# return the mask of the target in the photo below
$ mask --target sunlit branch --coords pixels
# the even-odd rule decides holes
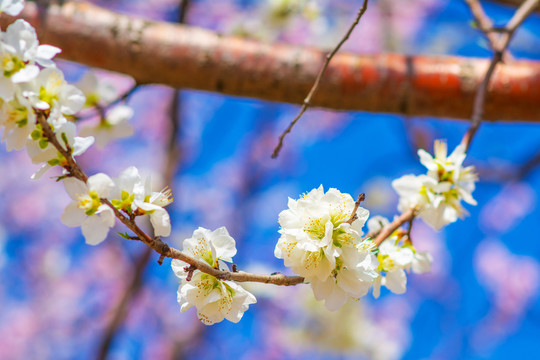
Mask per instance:
[[[28,2],[21,16],[36,28],[41,43],[53,45],[62,49],[61,58],[83,64],[129,75],[139,84],[162,84],[175,88],[194,89],[272,101],[301,104],[312,85],[323,63],[325,53],[320,49],[280,43],[271,44],[222,35],[200,28],[138,18],[130,15],[122,14],[83,2],[64,1],[62,5],[52,5],[42,8]],[[311,106],[340,110],[348,110],[460,119],[470,119],[476,85],[483,80],[489,60],[449,56],[440,56],[389,54],[354,54],[340,51],[333,58],[317,91],[311,102]],[[536,95],[540,92],[540,61],[512,61],[498,68],[491,81],[490,92],[485,104],[484,119],[494,121],[522,121],[539,122],[540,104]],[[14,21],[13,17],[2,14],[0,18],[3,28]]]
[[[145,233],[136,223],[134,219],[132,219],[113,206],[109,200],[105,199],[101,199],[102,203],[110,207],[113,211],[117,219],[121,222],[137,236],[140,240],[159,254],[164,257],[183,261],[201,271],[222,280],[230,280],[240,282],[256,282],[269,283],[277,285],[296,285],[304,282],[304,278],[299,276],[288,276],[281,274],[264,275],[248,273],[242,271],[234,272],[217,269],[204,262],[191,257],[177,249],[170,247],[158,237],[154,238]],[[37,118],[39,123],[43,129],[43,134],[47,139],[66,159],[66,164],[64,167],[68,172],[68,176],[72,176],[84,182],[89,178],[75,161],[71,153],[70,149],[66,150],[59,143],[43,112],[36,110],[38,114]]]

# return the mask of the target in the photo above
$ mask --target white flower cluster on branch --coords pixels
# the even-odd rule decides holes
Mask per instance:
[[[473,167],[463,167],[466,146],[460,145],[448,157],[446,142],[436,141],[434,157],[419,149],[420,162],[429,170],[426,175],[407,175],[392,182],[400,197],[398,210],[403,213],[391,222],[381,217],[374,217],[368,221],[369,211],[360,206],[364,193],[355,202],[351,196],[336,189],[324,190],[322,185],[297,199],[289,199],[288,208],[279,214],[280,236],[274,252],[297,276],[251,274],[227,268],[236,252],[235,241],[224,227],[212,231],[202,228],[195,230],[192,237],[183,241],[183,251],[171,248],[159,238],[171,235],[171,218],[165,207],[173,201],[171,190],[166,188],[158,192],[153,191],[150,178],[143,178],[133,165],[113,179],[102,172],[88,177],[76,162],[75,157],[82,154],[95,142],[101,146],[114,139],[129,135],[134,131],[127,122],[134,112],[123,105],[106,112],[107,102],[114,103],[111,88],[100,84],[94,75],[88,75],[79,83],[84,92],[66,82],[64,76],[51,59],[61,50],[48,45],[40,45],[31,25],[22,20],[17,20],[0,34],[1,73],[0,78],[0,130],[8,151],[26,149],[33,163],[42,165],[32,178],[37,179],[51,167],[60,167],[64,173],[59,177],[72,200],[60,218],[67,226],[80,227],[87,244],[95,245],[104,241],[117,218],[136,235],[121,234],[124,238],[142,241],[161,255],[159,263],[166,257],[172,258],[172,270],[181,279],[177,298],[183,312],[194,306],[200,320],[208,325],[225,320],[238,322],[250,305],[256,303],[256,298],[237,283],[245,280],[285,285],[310,283],[316,299],[323,300],[328,310],[337,310],[350,299],[360,299],[372,289],[374,297],[379,297],[381,285],[398,294],[406,292],[407,272],[423,273],[430,271],[432,259],[430,254],[417,251],[411,241],[411,226],[416,215],[438,230],[467,213],[460,200],[475,205],[472,195],[477,179]],[[82,136],[77,136],[76,114],[85,106],[97,108],[101,121],[97,126],[82,126]],[[0,1],[0,10],[15,16],[22,8],[22,1]],[[135,221],[141,217],[148,217],[153,229],[153,236],[146,234]],[[364,237],[363,228],[367,221],[369,234]],[[406,231],[402,226],[408,222],[409,226]]]
[[[178,301],[181,306],[181,312],[185,311],[193,306],[197,308],[198,318],[204,323],[209,325],[226,319],[232,322],[238,322],[250,304],[256,303],[255,297],[235,282],[220,280],[213,276],[192,268],[186,263],[179,260],[172,260],[173,271],[181,280],[181,284],[178,290]],[[190,256],[203,261],[215,268],[223,270],[229,270],[225,262],[232,262],[232,258],[236,253],[235,242],[224,226],[214,231],[202,228],[195,230],[192,237],[184,240],[183,251]]]
[[[355,208],[355,202],[349,194],[343,194],[334,188],[325,192],[321,185],[298,200],[289,199],[289,209],[280,213],[279,218],[281,236],[275,248],[275,256],[284,259],[285,264],[311,284],[316,298],[324,301],[328,309],[335,310],[343,305],[349,297],[359,298],[367,294],[372,282],[377,276],[376,270],[378,263],[372,252],[373,244],[370,240],[361,240],[362,230],[370,212],[361,207]]]
[[[400,196],[398,210],[402,212],[414,207],[418,212],[418,216],[437,231],[447,225],[468,214],[461,204],[462,200],[472,205],[477,205],[472,196],[475,187],[475,183],[478,179],[473,166],[463,167],[463,162],[466,156],[465,151],[465,145],[461,144],[447,157],[447,143],[438,139],[435,143],[435,158],[421,148],[418,152],[421,162],[428,170],[427,175],[406,175],[396,180],[392,184]]]

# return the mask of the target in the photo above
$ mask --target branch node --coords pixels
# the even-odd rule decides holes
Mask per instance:
[[[160,258],[158,260],[158,264],[162,266],[164,258],[169,254],[171,250],[167,243],[163,242],[159,237],[154,237],[154,241],[156,245],[156,251],[161,254]]]
[[[195,266],[191,265],[189,266],[184,267],[184,271],[187,272],[186,281],[191,281],[194,272],[197,268]]]

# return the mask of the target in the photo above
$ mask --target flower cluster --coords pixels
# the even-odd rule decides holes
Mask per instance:
[[[107,199],[119,210],[131,218],[149,215],[156,236],[168,236],[170,232],[170,218],[164,207],[172,201],[170,191],[152,193],[149,180],[143,182],[135,168],[129,168],[115,181],[105,174],[92,175],[85,183],[82,176],[75,177],[68,159],[83,154],[95,141],[93,134],[97,135],[98,142],[101,146],[109,139],[130,134],[132,129],[125,123],[132,116],[131,108],[117,107],[109,112],[105,130],[96,133],[85,128],[84,137],[77,136],[77,128],[73,121],[75,114],[86,105],[98,106],[101,99],[111,100],[110,89],[103,90],[95,76],[87,75],[81,82],[89,97],[76,87],[67,83],[62,73],[52,60],[61,50],[49,45],[40,45],[34,28],[24,20],[17,20],[0,34],[0,69],[0,129],[2,133],[1,141],[6,143],[7,151],[26,149],[33,163],[42,165],[32,178],[38,179],[50,168],[60,166],[65,174],[58,178],[64,180],[65,188],[72,200],[62,215],[62,221],[69,226],[80,226],[87,243],[95,245],[104,240],[115,221],[114,209],[102,200]],[[15,16],[23,9],[23,1],[0,1],[0,10]],[[108,133],[105,141],[101,133]]]
[[[175,274],[182,280],[178,290],[178,300],[183,313],[193,306],[196,307],[199,320],[208,325],[227,319],[232,322],[237,323],[251,304],[257,303],[255,297],[235,282],[220,280],[213,276],[191,268],[187,263],[174,259],[172,263],[172,268]],[[195,230],[192,237],[183,241],[183,252],[191,257],[204,262],[214,268],[222,270],[229,270],[225,262],[232,262],[232,258],[236,253],[235,242],[224,226],[213,231],[202,228]]]
[[[149,177],[144,181],[135,167],[129,167],[114,180],[102,173],[91,176],[86,183],[73,178],[68,178],[64,180],[65,189],[73,200],[66,208],[61,219],[65,225],[73,227],[81,226],[83,234],[88,244],[95,245],[105,240],[109,230],[115,223],[115,215],[112,208],[102,200],[107,200],[117,209],[131,218],[148,215],[153,226],[155,236],[169,236],[171,231],[170,216],[164,208],[173,201],[171,192],[167,188],[159,192],[151,192],[151,181]]]
[[[0,127],[2,134],[1,141],[6,143],[7,151],[26,149],[33,163],[41,164],[41,168],[33,175],[34,180],[40,177],[50,168],[55,166],[66,167],[66,160],[48,140],[38,118],[44,118],[56,135],[63,148],[73,156],[81,155],[96,141],[101,148],[110,140],[131,135],[133,130],[127,122],[132,117],[132,110],[123,105],[106,112],[102,109],[101,123],[95,127],[85,125],[81,133],[82,137],[76,136],[76,125],[72,122],[75,114],[81,110],[85,104],[97,105],[101,98],[111,99],[110,94],[98,87],[96,77],[90,80],[88,75],[81,82],[89,97],[76,87],[67,83],[62,73],[51,59],[62,50],[50,45],[40,45],[34,28],[24,20],[17,20],[0,34],[0,71]],[[5,11],[22,6],[22,2],[4,2],[0,4]]]
[[[116,99],[116,90],[112,85],[104,81],[100,81],[95,72],[89,71],[83,77],[76,85],[84,94],[86,98],[84,108],[89,108],[96,107],[99,111],[99,121],[94,123],[86,123],[81,126],[80,133],[83,136],[92,136],[95,138],[96,146],[101,149],[114,140],[131,136],[135,132],[129,121],[133,115],[133,109],[125,105],[118,105],[105,112],[105,105],[113,103]]]
[[[328,309],[335,310],[342,306],[349,297],[358,298],[366,295],[373,281],[377,276],[378,261],[373,253],[373,243],[369,240],[362,240],[362,229],[370,212],[359,206],[354,215],[355,203],[350,194],[344,194],[334,188],[325,193],[322,185],[297,200],[289,199],[289,208],[280,213],[279,218],[281,236],[275,248],[275,256],[284,260],[285,265],[290,267],[296,273],[304,277],[306,281],[310,282],[316,298],[324,301]]]
[[[419,217],[436,230],[440,229],[445,226],[468,214],[461,204],[461,200],[472,205],[477,205],[472,196],[475,187],[475,183],[478,179],[473,166],[463,167],[463,162],[466,156],[464,144],[459,145],[448,157],[446,142],[438,140],[435,144],[435,158],[421,148],[418,152],[421,162],[428,170],[427,175],[406,175],[393,181],[392,185],[400,196],[398,210],[404,212],[411,208],[416,208]]]
[[[426,252],[418,252],[415,248],[410,240],[408,233],[399,227],[380,245],[377,253],[377,257],[379,264],[377,271],[378,275],[373,284],[373,296],[377,299],[380,295],[380,287],[385,286],[392,292],[396,294],[405,294],[407,281],[406,271],[411,271],[420,274],[430,272],[431,268],[432,258],[430,254]],[[370,233],[377,233],[390,222],[384,217],[376,216],[369,220],[367,225]]]
[[[48,140],[40,123],[38,117],[46,118],[48,124],[55,133],[58,141],[65,150],[75,156],[82,154],[94,141],[93,137],[82,138],[76,136],[75,125],[66,119],[81,109],[85,101],[84,95],[75,87],[66,83],[63,73],[56,68],[52,58],[61,50],[52,46],[39,44],[34,28],[23,20],[17,20],[0,34],[0,52],[2,59],[0,65],[2,72],[0,79],[0,127],[3,131],[2,139],[8,151],[26,149],[33,162],[42,166],[32,178],[38,178],[49,168],[58,165],[64,167],[67,161]]]
[[[310,282],[316,299],[325,301],[326,307],[330,310],[337,310],[350,298],[357,299],[367,294],[368,290],[373,287],[373,297],[379,297],[381,284],[398,295],[406,291],[406,272],[411,270],[416,273],[430,272],[432,256],[425,252],[417,252],[404,230],[400,229],[393,232],[378,248],[370,238],[362,239],[362,229],[369,216],[369,211],[356,205],[350,194],[344,194],[335,189],[330,189],[325,193],[322,185],[297,200],[289,199],[289,209],[283,211],[279,216],[280,229],[281,236],[275,248],[275,256],[284,260],[285,265],[291,268],[296,273],[304,277],[306,282]],[[386,218],[375,216],[368,221],[369,234],[376,234],[390,223]]]

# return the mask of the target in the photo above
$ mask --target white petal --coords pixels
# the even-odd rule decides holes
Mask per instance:
[[[93,145],[95,139],[91,136],[87,137],[76,137],[74,138],[73,151],[73,156],[78,156],[84,153],[89,147]]]
[[[77,199],[77,197],[84,194],[88,194],[89,190],[87,185],[83,182],[77,179],[70,177],[63,179],[63,181],[65,189],[69,196],[73,199]]]
[[[37,57],[36,61],[41,65],[45,67],[52,66],[54,66],[54,64],[55,63],[46,61],[51,59],[55,56],[61,52],[61,49],[57,47],[49,45],[40,45],[37,49]]]
[[[7,101],[12,99],[14,95],[15,89],[13,82],[8,78],[2,76],[1,78],[0,76],[0,98],[5,99],[3,100]]]
[[[232,257],[236,254],[237,250],[235,246],[235,241],[229,234],[225,227],[220,227],[211,233],[210,239],[216,250],[216,257],[224,261],[232,262]]]
[[[114,189],[115,185],[111,178],[107,175],[103,173],[99,173],[88,178],[87,184],[90,191],[96,191],[101,198],[107,198]]]
[[[12,82],[17,83],[27,82],[30,81],[38,76],[39,72],[39,68],[37,66],[28,64],[30,65],[27,65],[16,73],[11,76],[11,78]]]
[[[61,221],[67,226],[72,227],[76,227],[81,226],[87,217],[84,210],[80,209],[77,202],[71,202],[65,209],[61,217]]]
[[[87,218],[82,225],[82,232],[85,238],[87,244],[92,245],[96,245],[102,242],[107,236],[110,227],[106,225],[98,215],[94,215]]]
[[[20,14],[24,7],[24,2],[21,0],[13,0],[15,1],[8,2],[7,6],[4,8],[0,9],[2,11],[12,16],[16,16]]]
[[[184,270],[185,267],[190,265],[186,263],[177,259],[173,259],[171,262],[171,266],[176,276],[182,279],[184,279],[187,275],[187,274]]]
[[[406,288],[407,280],[406,275],[404,270],[399,269],[399,270],[388,272],[384,280],[384,285],[391,291],[396,294],[402,294],[406,292]]]
[[[155,236],[159,236],[166,237],[170,235],[171,231],[170,217],[167,211],[161,207],[157,207],[154,212],[150,215],[150,219],[152,226],[153,224],[154,232]]]

